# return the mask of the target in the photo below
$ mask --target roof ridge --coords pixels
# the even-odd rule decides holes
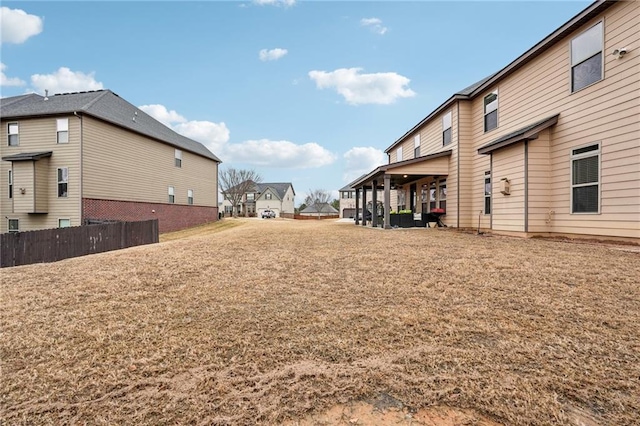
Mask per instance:
[[[17,102],[20,102],[24,100],[28,99],[33,96],[40,97],[42,97],[36,93],[29,93],[29,94],[13,96],[14,97],[2,98],[0,100],[0,105],[5,106],[11,105]],[[6,100],[10,100],[7,103]]]
[[[108,89],[103,89],[101,94],[87,103],[87,104],[82,107],[81,110],[86,111],[97,102],[109,93],[113,93]]]

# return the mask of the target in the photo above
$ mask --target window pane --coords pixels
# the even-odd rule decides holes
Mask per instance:
[[[58,197],[67,197],[67,183],[59,183],[58,186]]]
[[[68,168],[59,168],[57,169],[58,173],[58,182],[67,182],[68,180]]]
[[[594,55],[602,50],[602,23],[599,23],[571,41],[571,49],[572,65],[575,65]]]
[[[66,119],[57,119],[57,131],[68,131],[68,119],[64,118]]]
[[[594,156],[576,160],[573,160],[573,184],[576,185],[598,182],[599,178],[598,167],[598,156]]]
[[[447,144],[451,143],[451,131],[452,133],[451,127],[443,132],[443,145],[447,145]]]
[[[419,134],[415,136],[414,137],[414,148],[416,148],[420,146],[420,136]]]
[[[59,228],[69,227],[71,226],[70,219],[59,219]]]
[[[414,158],[416,158],[420,157],[420,146],[419,146],[414,149]]]
[[[8,222],[8,228],[9,232],[15,232],[19,230],[19,220],[17,219],[9,219]]]
[[[485,214],[491,214],[491,198],[489,197],[485,197],[485,204],[484,208]]]
[[[485,115],[485,132],[497,128],[497,110]]]
[[[12,123],[8,125],[8,134],[18,134],[18,124],[16,123]]]
[[[598,186],[595,185],[573,188],[573,204],[572,209],[573,213],[598,212]]]
[[[599,148],[600,147],[596,144],[594,145],[593,145],[581,148],[575,149],[572,152],[573,155],[577,155],[593,151],[597,151]]]
[[[402,147],[397,148],[396,161],[402,161],[403,157],[403,152]]]
[[[485,179],[485,195],[490,195],[491,193],[491,186],[490,179]]]
[[[602,53],[600,53],[575,66],[572,70],[572,91],[576,91],[602,79]]]
[[[60,143],[68,143],[68,132],[66,131],[61,131],[57,133],[57,142]]]
[[[451,122],[452,124],[451,117],[451,111],[444,116],[443,117],[443,122],[442,120],[443,128],[443,129],[447,129],[451,127]]]
[[[490,94],[484,98],[485,112],[489,112],[493,110],[497,109],[497,101],[498,97],[497,93],[492,93]]]

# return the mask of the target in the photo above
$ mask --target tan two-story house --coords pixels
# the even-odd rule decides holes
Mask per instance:
[[[274,212],[276,217],[289,216],[292,218],[294,213],[295,193],[292,183],[288,182],[282,183],[255,183],[251,181],[246,181],[251,184],[246,185],[247,190],[242,195],[240,203],[235,207],[237,212],[234,212],[232,204],[226,197],[222,203],[224,210],[225,216],[230,216],[234,214],[241,216],[256,216],[260,217],[265,210],[270,210]]]
[[[525,236],[540,235],[559,235],[631,239],[637,241],[640,237],[640,30],[640,2],[598,0],[501,70],[453,95],[387,148],[389,161],[351,184],[359,195],[372,188],[382,189],[385,207],[391,205],[390,188],[403,192],[404,205],[415,212],[428,212],[436,208],[445,210],[444,222],[450,227],[477,228],[492,232]]]
[[[217,194],[217,178],[219,159],[202,144],[180,135],[109,90],[43,96],[32,94],[0,99],[0,118],[3,131],[0,137],[0,215],[0,232],[13,232],[80,225],[111,220],[131,221],[158,218],[161,232],[178,229],[218,219]]]

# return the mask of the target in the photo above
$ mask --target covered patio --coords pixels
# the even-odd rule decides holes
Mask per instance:
[[[355,192],[355,225],[367,226],[367,191],[371,191],[371,227],[383,226],[386,230],[392,228],[391,217],[391,208],[394,204],[397,211],[404,210],[410,210],[412,214],[426,214],[439,208],[446,213],[446,179],[449,173],[449,166],[452,149],[378,167],[369,173],[354,181],[351,185]],[[383,190],[382,217],[379,218],[377,194],[378,190]],[[392,204],[391,195],[391,189],[396,189],[398,196],[396,202]]]

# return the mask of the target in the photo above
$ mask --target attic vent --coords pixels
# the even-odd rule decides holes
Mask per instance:
[[[49,99],[48,96],[48,91],[49,90],[45,89],[45,96],[43,100],[46,101]]]
[[[134,116],[132,117],[132,121],[135,122],[136,122],[136,118],[138,114],[137,111],[134,111]]]

